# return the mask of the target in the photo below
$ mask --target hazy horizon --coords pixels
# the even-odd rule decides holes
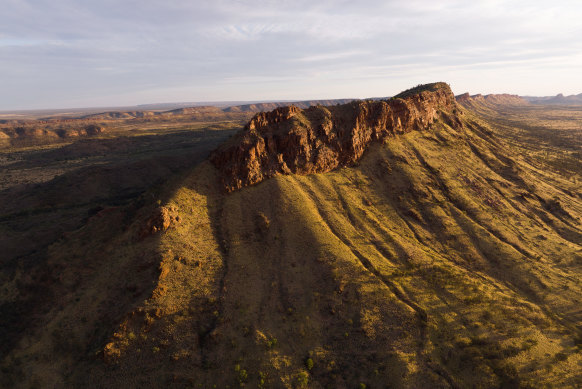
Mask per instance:
[[[363,2],[325,1],[314,4],[304,1],[229,1],[203,2],[110,0],[83,4],[70,0],[7,0],[0,18],[0,82],[3,92],[0,101],[0,111],[132,106],[170,102],[281,101],[389,96],[421,83],[441,81],[449,83],[455,93],[505,93],[536,96],[570,95],[582,93],[582,43],[574,37],[582,35],[582,2],[558,1],[551,4],[539,1],[485,1],[475,4],[454,0],[435,3],[430,1],[367,1]]]
[[[234,106],[267,103],[296,103],[308,101],[342,100],[359,99],[354,97],[339,97],[341,98],[321,99],[281,99],[234,101],[229,100],[213,101],[193,101],[157,102],[143,103],[131,105],[90,106],[44,108],[0,110],[0,114],[5,114],[23,112],[41,112],[45,111],[49,112],[70,111],[96,110],[117,110],[130,109],[159,110],[207,106],[224,107],[224,108]],[[372,99],[383,98],[377,96],[368,97]],[[390,96],[384,96],[387,98]]]

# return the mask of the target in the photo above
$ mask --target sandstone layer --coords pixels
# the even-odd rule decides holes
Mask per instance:
[[[278,174],[310,174],[330,171],[338,167],[350,165],[358,160],[371,142],[382,141],[390,137],[412,131],[427,129],[444,112],[451,113],[457,109],[455,98],[449,86],[444,83],[435,83],[417,87],[404,92],[392,99],[377,101],[355,101],[347,104],[327,107],[317,106],[303,110],[295,106],[282,107],[269,112],[256,114],[241,132],[236,135],[226,144],[213,153],[211,160],[222,173],[223,182],[226,190],[231,191],[255,184]]]

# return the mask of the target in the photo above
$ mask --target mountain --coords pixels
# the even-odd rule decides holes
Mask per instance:
[[[582,104],[582,94],[565,96],[561,93],[555,96],[534,97],[536,96],[524,96],[523,98],[532,103],[537,104],[548,104],[571,105],[578,105]]]
[[[289,106],[291,104],[294,106],[301,108],[307,108],[320,105],[323,106],[329,106],[343,104],[356,100],[357,99],[330,99],[326,100],[311,100],[292,102],[271,102],[247,104],[232,106],[222,109],[226,112],[263,112],[272,110],[276,108]]]
[[[183,106],[169,110],[129,110],[121,109],[109,111],[85,113],[81,110],[70,112],[53,112],[47,111],[23,113],[22,117],[16,116],[9,113],[3,116],[10,118],[0,120],[0,147],[4,148],[43,145],[68,142],[73,138],[94,136],[106,132],[110,137],[112,132],[120,133],[119,129],[133,129],[137,126],[142,129],[157,123],[167,122],[199,125],[199,123],[248,121],[253,113],[267,111],[279,107],[288,106],[288,102],[270,102],[239,105],[223,107],[223,103],[213,103],[217,105],[203,105]],[[341,104],[354,100],[350,99],[338,99],[334,100],[312,100],[296,102],[295,106],[306,108],[312,106],[324,106]],[[168,106],[174,107],[181,104],[157,105],[145,105],[140,107],[162,108]],[[100,128],[100,132],[91,131],[90,128]],[[41,113],[47,117],[36,118]]]
[[[582,127],[561,132],[539,126],[535,130],[515,125],[524,112],[533,112],[530,104],[505,105],[507,97],[457,98],[446,83],[421,85],[385,101],[355,101],[344,105],[302,109],[293,106],[255,115],[241,131],[215,149],[209,159],[196,158],[132,201],[91,210],[80,227],[68,231],[36,253],[22,252],[1,264],[1,385],[8,387],[273,387],[352,388],[579,387],[582,342],[580,305],[582,270],[582,198],[579,163],[555,168],[549,159],[539,159],[536,149],[562,155],[562,162],[576,157]],[[25,208],[21,225],[2,224],[6,234],[36,228],[24,222],[42,210]],[[75,205],[63,206],[55,188],[49,206],[71,212]],[[77,179],[63,184],[63,190],[80,190]],[[571,146],[552,142],[567,135]],[[107,180],[99,180],[96,188],[107,188]],[[148,178],[148,168],[133,177]],[[505,109],[508,117],[494,113]]]
[[[439,110],[456,111],[455,101],[448,87],[438,84],[434,84],[425,87],[423,91],[405,99],[397,98],[386,101],[357,101],[347,104],[328,107],[318,106],[303,110],[295,106],[280,108],[268,113],[262,113],[255,116],[235,139],[213,155],[212,160],[218,168],[223,170],[226,177],[226,188],[230,190],[257,183],[269,177],[283,173],[295,173],[306,174],[330,171],[341,166],[345,166],[358,160],[372,141],[382,141],[397,134],[426,128],[434,122]]]
[[[500,105],[508,105],[513,106],[518,105],[525,105],[529,103],[526,99],[517,95],[505,94],[491,94],[483,96],[482,94],[470,95],[469,92],[455,97],[463,106],[473,107],[477,104],[486,104],[499,106]]]
[[[506,94],[493,94],[482,96],[484,95],[479,94],[471,96],[467,93],[464,94],[456,97],[460,102],[469,103],[472,101],[485,101],[496,104],[517,105],[521,105],[529,103],[536,104],[567,105],[578,105],[582,104],[582,93],[577,95],[564,96],[562,93],[555,96],[547,96],[543,97],[535,96],[521,96]]]

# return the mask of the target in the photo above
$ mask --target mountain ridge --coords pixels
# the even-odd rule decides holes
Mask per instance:
[[[582,93],[575,95],[570,95],[566,96],[560,93],[555,96],[523,96],[523,98],[530,102],[534,104],[544,104],[567,105],[578,105],[582,104]]]
[[[476,104],[480,104],[509,105],[525,105],[530,103],[526,99],[520,96],[511,94],[491,94],[485,95],[479,94],[471,95],[468,93],[464,93],[464,94],[456,96],[456,100],[460,103],[465,106],[473,106]]]
[[[304,174],[326,172],[341,166],[346,166],[358,160],[371,142],[381,142],[388,137],[416,130],[425,129],[433,123],[441,113],[458,109],[451,88],[446,83],[434,83],[415,88],[409,92],[405,92],[393,99],[376,101],[360,101],[329,107],[313,107],[303,110],[295,106],[279,108],[267,113],[260,113],[254,116],[244,129],[227,144],[211,155],[211,160],[223,173],[225,189],[230,191],[260,182],[266,178],[279,174]]]

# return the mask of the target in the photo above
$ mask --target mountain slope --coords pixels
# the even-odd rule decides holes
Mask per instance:
[[[582,234],[582,195],[577,184],[522,157],[503,138],[503,131],[455,104],[438,108],[431,124],[368,144],[364,153],[331,171],[312,174],[276,174],[258,184],[226,193],[223,171],[206,161],[159,189],[139,208],[114,208],[91,219],[86,226],[50,248],[49,272],[55,283],[48,286],[55,299],[54,307],[37,318],[39,324],[3,359],[4,379],[16,385],[126,387],[239,387],[381,387],[575,387],[580,386]]]

